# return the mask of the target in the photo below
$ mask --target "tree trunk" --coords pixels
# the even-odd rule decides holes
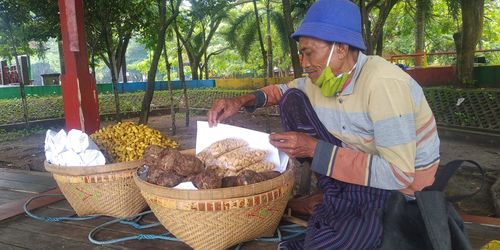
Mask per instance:
[[[112,47],[112,40],[111,42],[112,36],[111,32],[106,26],[102,27],[106,48],[106,53],[107,51],[109,65],[108,66],[110,70],[113,89],[113,91],[115,102],[116,117],[116,121],[121,121],[121,116],[120,103],[118,89],[118,71],[116,58],[116,54],[114,54],[114,51]]]
[[[259,39],[259,43],[261,50],[263,62],[263,67],[264,71],[267,71],[267,62],[266,51],[264,47],[264,43],[260,26],[260,20],[257,7],[256,0],[253,0],[253,2],[255,17],[258,35]]]
[[[272,78],[274,70],[273,69],[273,54],[272,49],[271,28],[271,22],[270,18],[271,6],[271,0],[266,0],[266,8],[267,16],[266,14],[267,24],[266,30],[267,48],[267,77]]]
[[[360,0],[359,3],[362,21],[362,32],[366,47],[366,54],[370,55],[374,54],[375,48],[378,41],[379,34],[381,34],[381,31],[390,12],[394,6],[399,0],[383,0],[381,3],[380,0],[373,0],[368,2],[364,0]],[[372,28],[372,24],[369,17],[369,14],[375,7],[379,9],[377,17]]]
[[[291,38],[291,35],[294,31],[293,25],[293,21],[291,15],[291,9],[290,0],[282,0],[283,7],[283,11],[285,22],[285,31],[287,35],[290,49],[291,58],[294,74],[294,78],[300,78],[302,75],[302,68],[300,64],[299,56],[298,51],[297,44],[294,39]],[[288,73],[288,70],[285,72]]]
[[[416,18],[415,49],[415,53],[419,54],[424,52],[425,44],[425,28],[426,4],[425,6],[427,0],[416,0],[416,13],[415,20]],[[422,56],[416,56],[415,59],[415,66],[422,66]]]
[[[21,69],[18,56],[17,49],[15,45],[13,45],[13,51],[16,63],[16,69],[18,76],[19,81],[20,93],[23,109],[23,117],[25,122],[25,126],[26,130],[29,127],[28,112],[27,102],[25,90],[25,84],[24,80],[25,80],[21,75],[20,69]]]
[[[484,14],[484,0],[468,0],[466,1],[460,1],[462,14],[462,25],[460,53],[459,54],[457,49],[457,56],[461,56],[457,63],[457,74],[459,85],[470,87],[474,85],[474,79],[473,75],[474,65],[474,52],[482,33]]]
[[[167,26],[166,23],[166,0],[158,0],[157,3],[159,8],[160,28],[158,35],[158,41],[154,50],[153,57],[149,71],[148,71],[146,91],[142,102],[141,115],[139,121],[140,124],[147,124],[148,122],[150,107],[154,92],[156,74],[159,60],[162,53],[163,48],[165,41],[165,35]]]
[[[168,59],[167,47],[165,43],[164,48],[164,56],[166,68],[167,76],[167,81],[168,89],[170,97],[170,107],[171,123],[171,127],[172,135],[176,135],[175,113],[174,102],[172,86],[171,75],[171,65]]]
[[[459,79],[459,67],[461,71],[462,64],[463,66],[462,59],[463,61],[462,50],[462,32],[460,31],[453,34],[454,44],[455,42],[456,56],[455,75],[456,81],[456,85],[460,86],[461,85]]]
[[[118,71],[115,59],[117,59],[113,56],[110,61],[111,69],[111,73],[113,90],[115,102],[116,117],[116,121],[121,121],[121,113],[119,96],[118,83],[117,74],[118,76]]]
[[[122,58],[122,75],[123,83],[127,83],[128,82],[127,75],[127,69],[126,58],[124,55]]]
[[[207,80],[209,79],[208,64],[208,59],[206,51],[205,50],[204,57],[204,65],[205,75],[205,79]]]
[[[198,74],[199,67],[199,63],[195,56],[191,57],[188,56],[190,60],[191,71],[192,75],[192,80],[198,80],[199,78],[199,72]]]
[[[185,121],[185,126],[188,127],[189,125],[189,107],[187,93],[187,89],[185,81],[184,68],[183,64],[182,51],[181,43],[179,38],[179,34],[177,32],[176,36],[177,42],[177,51],[179,70],[179,78],[180,78],[183,90],[183,97],[185,108],[185,114],[186,112]]]
[[[382,56],[383,50],[383,28],[382,28],[379,33],[377,42],[376,47],[376,55],[381,56]]]
[[[369,43],[371,31],[371,22],[369,18],[369,11],[366,6],[366,1],[362,0],[360,0],[359,3],[360,12],[361,16],[362,28],[362,34],[365,44],[367,48],[365,52],[366,54],[370,54],[371,48],[369,48],[370,44]]]
[[[96,63],[95,58],[95,54],[92,48],[91,61],[91,73],[95,81],[96,76],[95,78],[96,75],[95,66]]]
[[[19,81],[20,93],[21,98],[23,107],[23,116],[25,123],[26,130],[29,127],[28,116],[27,100],[26,100],[24,76],[23,78],[21,75],[20,69],[21,69],[18,57],[17,49],[16,44],[15,37],[13,33],[13,29],[10,22],[6,22],[6,25],[9,32],[12,44],[11,44],[16,63],[16,69]]]

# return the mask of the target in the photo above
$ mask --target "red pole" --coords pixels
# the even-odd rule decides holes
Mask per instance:
[[[64,110],[66,126],[66,130],[75,129],[79,129],[89,134],[99,129],[100,122],[98,104],[98,100],[95,80],[89,72],[85,33],[84,28],[84,13],[82,0],[58,0],[59,7],[63,50],[64,70],[61,76],[61,83],[64,105]]]

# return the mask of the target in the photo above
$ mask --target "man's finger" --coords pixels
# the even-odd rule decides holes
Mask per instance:
[[[208,113],[209,127],[216,126],[217,124],[218,114],[219,116],[220,111],[224,109],[224,105],[220,102],[216,102],[214,106],[210,109]]]
[[[270,136],[270,140],[277,141],[286,141],[291,139],[292,135],[285,132],[286,133],[281,133],[271,134]]]
[[[217,122],[221,122],[223,121],[231,115],[231,114],[228,113],[228,112],[224,112],[219,116],[218,117],[216,121]]]

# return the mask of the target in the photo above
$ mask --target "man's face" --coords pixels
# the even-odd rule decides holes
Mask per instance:
[[[299,48],[301,56],[301,65],[303,68],[305,73],[309,73],[309,78],[314,82],[318,79],[326,65],[328,58],[329,53],[332,45],[324,41],[317,39],[309,37],[299,37]]]

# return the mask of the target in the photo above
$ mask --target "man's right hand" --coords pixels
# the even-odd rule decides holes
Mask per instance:
[[[240,97],[234,97],[236,98],[224,99],[219,99],[215,101],[212,107],[208,112],[208,119],[209,127],[216,126],[218,123],[235,114],[242,108],[244,104]]]

